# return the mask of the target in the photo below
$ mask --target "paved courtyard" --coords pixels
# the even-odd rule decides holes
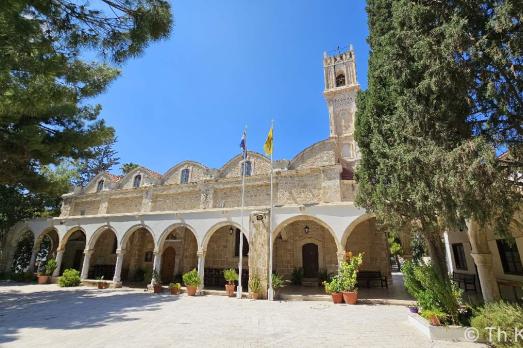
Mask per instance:
[[[169,346],[218,347],[313,347],[321,346],[348,347],[479,347],[469,343],[431,342],[408,325],[406,307],[387,305],[336,305],[326,302],[276,302],[241,300],[219,296],[188,297],[184,294],[179,296],[156,295],[137,289],[116,289],[100,290],[84,287],[64,289],[54,285],[13,285],[0,282],[0,347],[16,347],[165,347]]]

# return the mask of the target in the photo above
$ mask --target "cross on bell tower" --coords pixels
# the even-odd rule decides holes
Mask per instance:
[[[356,74],[354,49],[353,51],[352,44],[349,48],[343,49],[338,48],[333,56],[324,51],[323,61],[325,89],[324,94],[327,104],[329,113],[330,133],[330,138],[336,139],[337,147],[337,156],[339,161],[343,167],[353,169],[355,163],[359,158],[359,150],[354,139],[354,126],[356,107],[355,99],[360,87],[357,81]]]

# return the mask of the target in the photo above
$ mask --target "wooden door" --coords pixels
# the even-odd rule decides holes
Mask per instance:
[[[303,266],[304,278],[313,278],[318,276],[319,267],[318,254],[318,246],[313,243],[308,243],[303,245],[302,250]]]
[[[175,257],[176,253],[174,247],[169,247],[164,250],[162,255],[161,268],[161,279],[163,284],[168,284],[172,282],[174,278]]]

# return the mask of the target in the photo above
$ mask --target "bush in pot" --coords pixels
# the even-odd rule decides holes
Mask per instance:
[[[251,298],[254,300],[258,299],[260,293],[262,288],[260,279],[258,275],[254,274],[249,281],[249,289]]]
[[[363,254],[360,253],[356,256],[352,256],[346,261],[341,262],[340,268],[338,276],[340,279],[340,284],[343,295],[344,301],[348,304],[356,304],[358,299],[357,294],[357,275],[359,268],[362,263],[363,258]]]
[[[272,276],[272,286],[274,293],[274,298],[277,298],[278,296],[278,290],[284,287],[286,282],[281,275],[277,274],[278,273],[273,273]]]
[[[38,283],[41,284],[47,284],[49,281],[49,279],[52,275],[57,266],[56,259],[52,258],[48,260],[46,264],[42,268],[44,269],[40,272],[39,272],[37,277],[38,279]]]
[[[180,293],[181,285],[180,283],[170,283],[169,286],[170,291],[172,295],[178,295]]]
[[[331,294],[332,299],[335,304],[343,303],[343,299],[342,288],[340,279],[339,275],[336,275],[332,277],[330,281],[324,281],[323,283],[325,290],[327,294]]]
[[[197,288],[201,283],[201,280],[199,275],[196,269],[194,269],[182,275],[182,277],[183,281],[187,289],[187,293],[189,296],[193,296],[196,294]]]
[[[225,288],[228,296],[233,297],[234,296],[235,288],[236,287],[235,283],[239,278],[238,274],[235,269],[230,268],[232,269],[227,269],[223,271],[225,280],[227,281],[227,284],[225,284]]]
[[[78,270],[74,269],[68,269],[64,270],[63,274],[59,279],[59,286],[64,287],[74,287],[80,285],[81,280],[80,277],[80,273]]]

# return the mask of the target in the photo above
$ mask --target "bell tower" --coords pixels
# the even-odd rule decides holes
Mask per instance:
[[[346,170],[352,171],[356,162],[359,158],[359,150],[354,139],[354,126],[356,107],[356,95],[360,88],[356,78],[355,57],[353,49],[351,45],[348,49],[344,50],[338,49],[335,55],[330,55],[325,52],[323,57],[324,79],[325,88],[323,93],[327,103],[329,113],[330,133],[330,138],[336,140],[338,160]]]

